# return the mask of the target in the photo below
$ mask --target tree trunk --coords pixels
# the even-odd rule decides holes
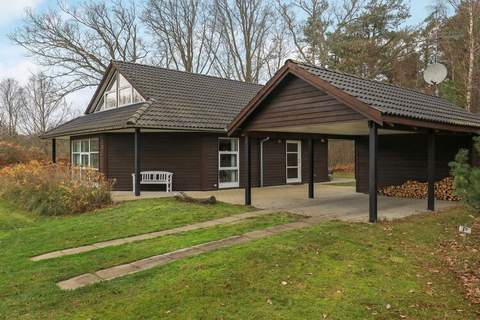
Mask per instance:
[[[474,8],[473,1],[471,1],[468,9],[469,11],[469,24],[468,28],[469,46],[468,74],[467,74],[466,97],[466,108],[468,111],[472,111],[472,89],[473,83],[474,61],[475,40],[474,35],[474,19],[473,14]]]

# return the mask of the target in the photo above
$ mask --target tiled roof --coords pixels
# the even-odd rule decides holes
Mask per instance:
[[[203,130],[224,131],[228,124],[238,113],[256,94],[262,85],[248,83],[216,77],[172,70],[149,65],[113,61],[113,65],[135,88],[149,103],[134,106],[122,107],[106,111],[90,113],[75,119],[47,133],[44,137],[50,137],[89,131],[135,127],[180,130]]]
[[[463,126],[480,127],[480,115],[469,112],[442,98],[426,94],[421,92],[384,83],[365,79],[355,76],[338,72],[304,63],[294,62],[295,64],[314,75],[363,102],[385,115],[396,116],[420,120]]]
[[[148,102],[100,112],[89,113],[66,123],[48,132],[44,138],[66,135],[136,127],[177,130],[203,130],[224,131],[234,118],[260,90],[262,86],[228,79],[173,70],[147,65],[115,61],[111,64],[128,80]],[[445,124],[480,128],[480,115],[469,112],[442,98],[429,95],[413,90],[375,81],[368,80],[355,76],[338,72],[308,64],[289,61],[304,70],[361,101],[382,114]]]
[[[54,129],[47,132],[43,137],[46,138],[62,136],[66,136],[71,134],[84,133],[86,134],[95,132],[120,129],[126,128],[128,119],[138,111],[145,103],[138,103],[138,104],[122,107],[117,109],[113,109],[87,114],[76,118],[61,125]]]
[[[224,130],[237,113],[251,100],[262,86],[258,85],[216,77],[177,71],[146,65],[121,62],[113,62],[120,73],[125,76],[144,97],[153,100],[151,104],[136,121],[136,126],[158,128],[189,129],[211,129]]]

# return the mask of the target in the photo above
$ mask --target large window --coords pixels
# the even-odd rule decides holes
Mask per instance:
[[[99,169],[99,138],[89,138],[91,139],[72,140],[72,165],[77,167]]]
[[[220,138],[218,145],[219,179],[219,188],[226,188],[239,187],[239,140],[236,138]]]
[[[139,102],[144,100],[140,95],[126,79],[120,74],[116,73],[112,78],[109,83],[100,101],[97,110],[106,110],[123,106]]]

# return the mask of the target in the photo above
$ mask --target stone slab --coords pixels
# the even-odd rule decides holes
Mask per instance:
[[[122,264],[124,265],[120,265],[95,272],[95,275],[104,280],[109,280],[120,277],[139,271],[138,267],[132,264]]]
[[[102,281],[102,279],[97,276],[93,274],[87,273],[88,274],[83,274],[57,283],[57,286],[63,290],[73,290]]]

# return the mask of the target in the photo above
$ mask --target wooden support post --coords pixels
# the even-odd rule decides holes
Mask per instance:
[[[431,211],[435,211],[435,151],[435,134],[432,129],[428,134],[428,145],[427,149],[428,155],[427,165],[428,177],[428,192],[427,209]]]
[[[314,164],[314,140],[310,138],[309,141],[309,178],[308,193],[308,197],[311,199],[315,198],[314,197]]]
[[[56,163],[56,139],[54,138],[52,139],[51,152],[51,157],[52,163]]]
[[[245,164],[246,171],[245,180],[245,205],[251,205],[251,146],[250,137],[245,135],[244,140]]]
[[[135,131],[134,135],[135,157],[134,171],[135,176],[134,189],[134,195],[136,196],[140,196],[141,192],[140,191],[140,183],[141,175],[140,177],[141,167],[141,132],[139,128],[136,128]]]
[[[378,128],[376,123],[372,121],[369,121],[369,222],[374,224],[377,220],[378,207],[377,190],[377,167],[378,145]]]

